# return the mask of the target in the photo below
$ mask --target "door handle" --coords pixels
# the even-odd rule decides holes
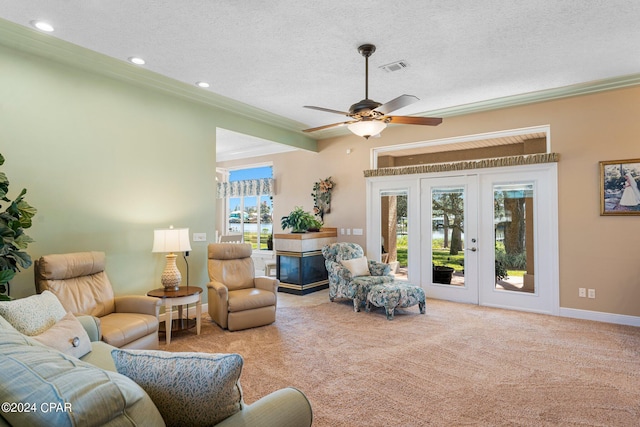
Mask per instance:
[[[475,247],[470,247],[472,248],[467,248],[467,250],[474,252],[478,251],[477,250],[477,248]]]

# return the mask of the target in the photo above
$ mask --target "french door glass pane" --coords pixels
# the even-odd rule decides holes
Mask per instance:
[[[534,199],[534,187],[532,183],[525,183],[521,184],[501,184],[493,186],[494,212],[495,259],[496,289],[515,292],[535,292],[534,269],[534,217],[533,213]]]
[[[464,286],[464,207],[465,191],[464,187],[436,187],[431,190],[432,214],[432,255],[433,283],[455,286]]]
[[[407,280],[408,258],[408,213],[407,209],[408,195],[408,190],[386,190],[381,192],[381,237],[382,235],[381,261],[390,264],[392,273],[394,273],[397,280]]]

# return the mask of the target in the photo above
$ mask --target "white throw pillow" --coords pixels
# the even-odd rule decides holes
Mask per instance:
[[[341,264],[350,271],[353,277],[362,276],[371,276],[369,269],[367,257],[363,256],[363,257],[351,259],[352,260],[342,260]]]
[[[38,335],[31,337],[49,347],[53,348],[73,357],[80,358],[91,351],[91,346],[90,339],[86,331],[78,319],[70,312],[50,328]]]
[[[45,290],[42,294],[33,295],[25,298],[0,302],[0,315],[6,319],[12,326],[24,335],[32,336],[40,334],[48,329],[61,319],[66,315],[66,311],[56,296],[49,291]]]
[[[132,350],[114,349],[111,353],[118,372],[132,379],[145,390],[160,412],[167,426],[204,426],[215,425],[243,408],[242,391],[239,381],[244,359],[238,354],[214,354],[190,352],[173,353],[155,350]]]

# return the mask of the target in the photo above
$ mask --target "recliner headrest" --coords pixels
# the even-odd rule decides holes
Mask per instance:
[[[213,243],[208,245],[208,258],[211,259],[223,260],[247,258],[251,257],[253,249],[250,243]]]
[[[50,280],[63,280],[95,274],[104,271],[106,257],[104,252],[77,252],[79,253],[57,254],[47,255],[40,258],[36,264],[38,269],[36,273],[41,279]]]

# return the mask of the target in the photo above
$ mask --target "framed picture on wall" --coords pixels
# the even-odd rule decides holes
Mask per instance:
[[[600,161],[600,193],[601,215],[640,215],[640,159],[633,159],[629,160]]]

